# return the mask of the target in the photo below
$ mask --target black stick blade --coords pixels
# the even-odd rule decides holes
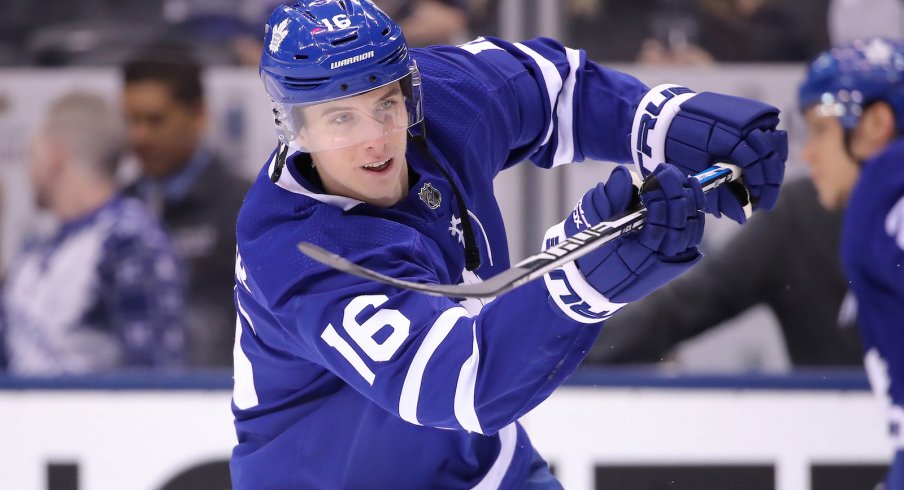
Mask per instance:
[[[638,230],[643,226],[647,210],[641,206],[586,229],[539,253],[523,260],[511,268],[479,283],[450,285],[427,283],[417,283],[394,278],[359,265],[310,243],[302,242],[298,244],[299,250],[311,258],[331,268],[366,279],[401,288],[436,296],[459,298],[493,298],[538,278],[568,262],[574,261],[622,235]],[[726,164],[718,164],[693,176],[700,181],[704,193],[727,182],[735,181],[740,178],[740,168]],[[647,185],[659,185],[654,179]],[[751,207],[747,198],[745,208]]]
[[[470,284],[449,285],[426,283],[417,283],[394,278],[355,264],[340,256],[327,251],[322,248],[307,242],[300,242],[297,246],[302,253],[315,260],[331,268],[370,280],[397,287],[416,291],[435,296],[483,298],[491,298],[509,290],[512,276],[516,279],[523,277],[526,271],[515,268],[511,269],[480,283]]]

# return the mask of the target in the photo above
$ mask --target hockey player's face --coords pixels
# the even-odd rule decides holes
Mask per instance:
[[[810,167],[811,177],[818,192],[821,205],[830,210],[838,210],[844,207],[859,176],[859,167],[855,160],[849,155],[844,145],[844,131],[840,122],[836,117],[820,115],[815,106],[804,113],[808,133],[800,157]]]
[[[122,101],[127,125],[129,146],[137,157],[145,174],[154,178],[164,177],[178,171],[188,163],[200,144],[206,125],[203,108],[183,103],[174,98],[168,85],[158,81],[141,81],[128,84],[125,88]]]
[[[381,207],[389,207],[401,200],[408,193],[408,171],[405,153],[407,145],[406,133],[407,117],[399,84],[395,83],[357,96],[304,108],[304,118],[307,129],[301,136],[302,144],[317,147],[327,147],[329,142],[337,141],[337,131],[348,131],[355,143],[333,149],[310,152],[317,170],[327,192],[360,200]],[[316,138],[328,138],[327,143],[312,140]],[[352,126],[347,129],[336,129],[347,125]]]

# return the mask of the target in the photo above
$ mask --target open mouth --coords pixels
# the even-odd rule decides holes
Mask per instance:
[[[363,165],[362,168],[368,171],[375,172],[381,172],[387,170],[391,165],[393,161],[392,157],[382,161],[373,162]]]

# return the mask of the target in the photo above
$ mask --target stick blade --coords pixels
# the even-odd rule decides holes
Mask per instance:
[[[504,277],[496,276],[480,283],[470,284],[448,285],[424,283],[418,283],[397,279],[358,265],[340,256],[308,242],[300,242],[297,246],[299,250],[307,256],[326,266],[355,276],[393,286],[416,291],[435,296],[453,297],[488,298],[494,297],[506,291],[509,281]]]
[[[457,298],[493,298],[538,278],[568,262],[574,261],[624,234],[640,229],[645,220],[646,210],[641,207],[621,214],[609,220],[597,224],[559,243],[540,253],[527,258],[509,269],[478,283],[450,285],[411,282],[391,277],[359,265],[310,243],[302,242],[298,244],[298,249],[307,256],[328,267],[369,280],[430,295]],[[720,163],[695,175],[706,193],[720,185],[740,178],[740,167]]]

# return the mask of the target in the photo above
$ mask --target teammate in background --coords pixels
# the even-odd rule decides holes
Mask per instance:
[[[705,261],[686,274],[645,298],[628,306],[607,322],[586,359],[585,364],[655,363],[664,360],[679,343],[696,337],[755,306],[766,305],[776,316],[792,365],[798,367],[857,365],[862,364],[862,351],[855,319],[842,308],[848,289],[839,254],[842,219],[841,209],[825,209],[820,204],[816,188],[808,177],[785,183],[775,209],[771,212],[756,215],[721,248],[707,252]],[[839,170],[857,165],[843,152],[822,152],[820,157]]]
[[[841,249],[843,267],[855,297],[865,353],[864,361],[874,389],[888,409],[890,431],[897,451],[885,483],[885,489],[904,489],[904,327],[904,197],[904,46],[904,41],[870,37],[842,45],[824,53],[809,65],[807,76],[799,90],[799,101],[808,129],[807,140],[801,154],[811,167],[814,182],[823,205],[832,209],[844,209]],[[836,165],[827,155],[843,152],[849,153],[860,166]]]
[[[685,176],[723,160],[741,165],[756,207],[773,207],[783,175],[787,146],[775,108],[750,100],[668,86],[649,89],[636,79],[587,61],[585,54],[544,38],[515,44],[484,37],[464,45],[409,50],[398,26],[371,3],[361,0],[307,1],[277,8],[268,22],[260,73],[271,98],[280,142],[249,192],[238,218],[236,272],[237,321],[233,406],[239,443],[232,454],[233,488],[560,488],[517,420],[543,400],[577,368],[606,318],[626,303],[638,299],[698,262],[704,208],[744,222],[745,211],[727,188],[703,197],[698,182]],[[587,192],[572,214],[547,232],[546,247],[642,200],[649,210],[647,225],[552,273],[488,302],[432,297],[371,282],[329,269],[299,253],[296,244],[305,240],[389,276],[421,282],[452,284],[482,280],[510,268],[505,232],[491,182],[499,171],[528,159],[545,168],[590,158],[630,163],[634,155],[638,170],[659,180],[637,195],[626,166]]]
[[[192,367],[225,367],[231,364],[235,311],[229,288],[233,271],[235,219],[248,184],[231,173],[227,164],[204,140],[208,125],[200,68],[193,58],[162,45],[150,49],[126,64],[123,70],[124,86],[122,104],[126,119],[129,148],[138,163],[138,176],[124,188],[127,194],[142,199],[164,224],[188,269],[187,318],[188,365]]]
[[[33,141],[29,175],[37,206],[51,213],[60,222],[50,234],[29,242],[11,263],[2,294],[2,329],[7,352],[7,370],[16,374],[41,376],[105,371],[140,367],[169,368],[183,365],[183,282],[175,255],[161,226],[139,201],[117,195],[113,176],[115,163],[123,141],[121,118],[114,108],[97,96],[74,92],[55,101]]]

